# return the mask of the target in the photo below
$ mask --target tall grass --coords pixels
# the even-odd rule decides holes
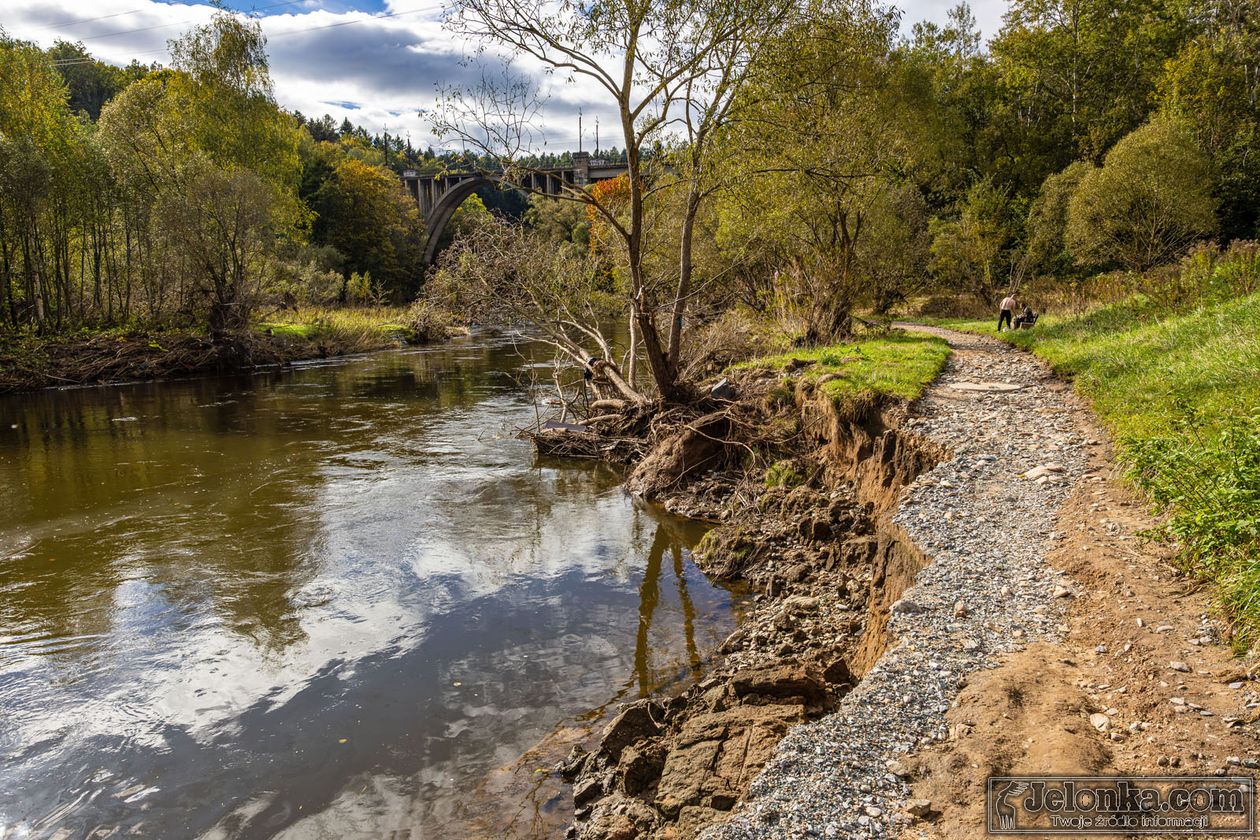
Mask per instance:
[[[418,343],[443,339],[452,333],[452,324],[424,302],[407,307],[372,306],[364,307],[305,307],[286,311],[260,323],[258,328],[282,342],[309,343],[321,346],[330,354],[365,352],[406,343]]]

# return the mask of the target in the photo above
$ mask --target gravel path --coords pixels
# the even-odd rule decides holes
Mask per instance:
[[[894,837],[910,818],[903,812],[910,788],[897,774],[897,758],[948,736],[944,716],[967,674],[996,665],[1002,653],[1060,634],[1063,599],[1071,596],[1070,585],[1043,562],[1053,540],[1057,509],[1084,470],[1089,441],[1077,422],[1083,406],[1036,358],[998,341],[944,330],[915,327],[949,339],[954,351],[943,375],[918,404],[910,428],[950,447],[955,455],[908,488],[896,518],[931,560],[893,610],[890,628],[896,641],[832,715],[791,730],[728,822],[703,832],[705,840],[745,840],[749,838]]]

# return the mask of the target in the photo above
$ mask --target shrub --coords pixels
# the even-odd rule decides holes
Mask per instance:
[[[1209,161],[1197,147],[1185,124],[1171,118],[1157,117],[1120,140],[1107,155],[1103,166],[1085,173],[1068,206],[1066,232],[1067,247],[1078,260],[1100,266],[1118,265],[1139,272],[1174,260],[1198,239],[1216,230],[1216,203],[1213,197]]]

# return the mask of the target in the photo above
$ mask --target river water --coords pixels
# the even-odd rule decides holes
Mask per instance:
[[[531,368],[549,380],[547,349],[505,337],[479,337],[437,348],[389,352],[258,375],[44,392],[0,398],[0,837],[136,836],[162,838],[555,836],[570,810],[566,791],[547,768],[604,720],[616,703],[700,678],[705,658],[737,622],[740,600],[708,582],[687,557],[699,529],[629,500],[608,466],[542,462],[512,432],[534,419],[534,405],[520,379]]]

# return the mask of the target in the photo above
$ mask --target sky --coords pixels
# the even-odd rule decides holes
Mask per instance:
[[[256,15],[266,35],[276,98],[283,107],[313,116],[329,113],[339,122],[346,117],[372,131],[409,137],[416,146],[459,147],[458,140],[436,138],[425,110],[432,110],[441,86],[466,86],[497,70],[478,63],[475,45],[460,40],[441,28],[442,0],[228,0],[227,7]],[[207,22],[215,11],[209,4],[193,0],[0,0],[0,27],[10,36],[49,46],[57,39],[82,42],[95,57],[121,65],[133,60],[164,63],[168,60],[167,41],[193,26]],[[581,147],[591,150],[598,121],[601,146],[616,145],[614,116],[591,86],[544,74],[518,61],[512,70],[535,76],[546,101],[538,119],[540,130],[530,142],[536,151],[563,151],[579,147],[579,110],[582,115]],[[955,0],[902,0],[903,29],[920,20],[942,21]],[[973,11],[986,39],[997,34],[1006,0],[972,0]]]

